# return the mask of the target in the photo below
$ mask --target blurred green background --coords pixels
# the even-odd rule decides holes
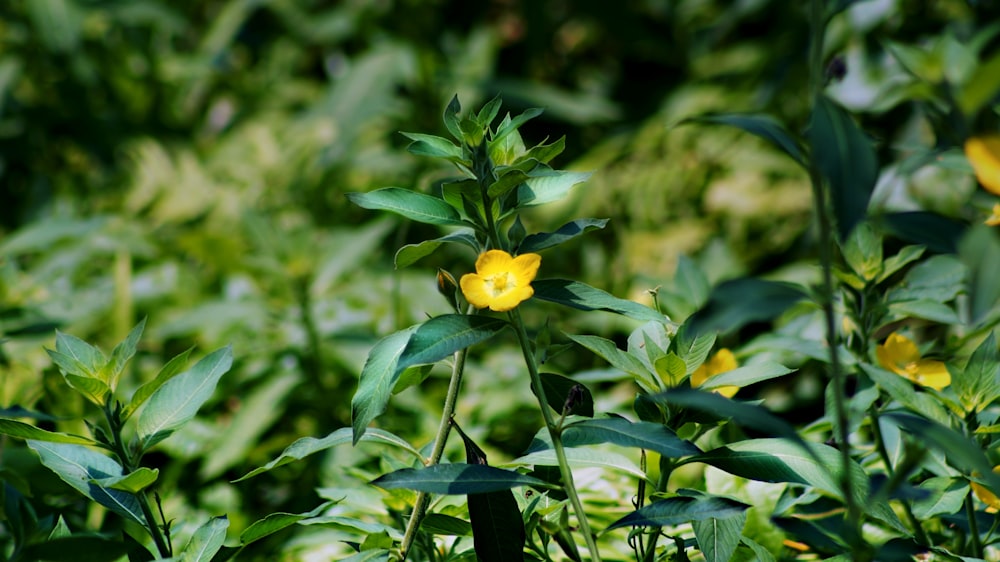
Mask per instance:
[[[779,0],[461,1],[433,0],[7,0],[0,5],[0,405],[51,413],[62,430],[87,431],[78,420],[87,406],[68,392],[44,351],[57,328],[110,349],[143,316],[148,328],[126,384],[135,387],[175,354],[194,346],[198,355],[231,342],[237,361],[206,413],[164,444],[157,459],[168,515],[182,521],[228,512],[236,530],[271,511],[304,512],[318,504],[317,489],[330,498],[347,494],[379,515],[382,493],[364,487],[385,460],[377,448],[342,449],[233,486],[230,481],[269,460],[295,439],[350,425],[350,401],[365,354],[378,337],[449,309],[434,287],[436,266],[460,275],[471,269],[474,256],[443,251],[407,270],[393,270],[395,248],[439,235],[438,231],[354,208],[343,194],[395,185],[430,191],[453,171],[406,153],[402,130],[445,135],[440,115],[454,93],[469,110],[500,94],[510,112],[542,106],[547,112],[521,129],[529,144],[566,135],[567,149],[555,166],[596,172],[568,201],[523,216],[529,231],[550,230],[575,217],[611,218],[609,227],[544,257],[541,276],[575,277],[616,294],[649,303],[648,289],[668,287],[679,256],[691,256],[712,281],[750,272],[793,276],[796,262],[811,255],[810,193],[805,174],[768,145],[733,129],[675,125],[686,117],[710,111],[771,113],[799,132],[807,120],[805,51],[808,31],[804,6]],[[852,4],[832,25],[826,53],[847,63],[847,77],[831,90],[876,138],[884,165],[897,159],[900,145],[956,142],[928,135],[929,118],[886,46],[888,41],[921,46],[953,36],[960,42],[998,20],[1000,5],[990,1],[871,0]],[[503,457],[520,454],[538,424],[515,347],[497,346],[474,355],[459,412],[464,429]],[[397,397],[380,424],[424,445],[434,435],[445,371]],[[904,193],[875,203],[956,212],[974,186],[969,177],[931,179],[957,186],[944,196],[918,170],[901,178]],[[533,322],[620,338],[632,327],[606,315],[575,316],[540,305],[528,311]],[[70,526],[94,522],[83,499],[61,495],[56,482],[39,478],[29,484],[40,508],[76,512]],[[296,531],[262,543],[257,557],[303,551],[329,540],[323,533]],[[20,443],[5,441],[0,476],[44,473]],[[593,358],[567,352],[551,368],[567,372],[604,368]],[[631,401],[630,390],[609,382],[603,390],[606,411]],[[691,312],[690,303],[667,303],[676,321]]]

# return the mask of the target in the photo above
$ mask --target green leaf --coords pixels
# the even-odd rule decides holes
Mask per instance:
[[[459,314],[449,314],[435,317],[416,327],[398,360],[397,371],[416,365],[432,364],[470,346],[493,337],[508,325],[506,321],[495,317]]]
[[[559,279],[543,279],[533,281],[534,297],[580,310],[602,310],[619,314],[641,321],[655,320],[661,322],[666,322],[668,318],[653,309],[635,302],[618,298],[602,290],[593,287],[581,282]]]
[[[401,134],[413,141],[407,148],[408,152],[416,155],[440,158],[452,161],[460,161],[464,160],[463,150],[450,141],[444,138],[427,134],[402,132]]]
[[[266,537],[297,523],[302,520],[318,516],[336,502],[325,502],[311,511],[298,514],[294,514],[279,512],[272,513],[256,521],[247,527],[240,535],[240,544],[244,546]]]
[[[732,557],[740,543],[743,528],[746,522],[747,516],[745,511],[738,515],[724,518],[715,517],[693,521],[692,526],[699,547],[707,562],[728,562]]]
[[[925,497],[912,500],[912,507],[914,515],[920,520],[924,520],[943,515],[952,515],[962,509],[965,499],[969,492],[968,482],[964,478],[942,477],[931,477],[918,484],[918,488],[926,493]]]
[[[386,549],[374,549],[363,551],[342,560],[341,562],[388,562],[390,559],[390,551]]]
[[[159,469],[152,469],[145,467],[141,467],[126,475],[108,477],[93,480],[93,483],[104,488],[118,490],[135,494],[153,484],[158,478]]]
[[[531,148],[527,152],[519,161],[527,161],[534,160],[542,164],[546,164],[565,150],[565,135],[555,142],[548,144],[539,144]]]
[[[509,169],[504,173],[494,182],[488,186],[487,194],[490,198],[497,199],[503,197],[509,192],[523,183],[528,178],[528,174],[518,169]]]
[[[637,510],[614,522],[608,527],[608,531],[619,528],[636,526],[657,527],[671,526],[713,518],[724,519],[731,517],[736,517],[744,513],[750,506],[729,498],[724,497],[698,494],[693,496],[680,495],[656,501]]]
[[[279,457],[233,481],[234,483],[242,481],[263,473],[341,444],[352,443],[353,439],[353,433],[352,428],[341,428],[320,439],[309,437],[300,438],[283,450]],[[376,428],[369,428],[358,441],[375,442],[391,445],[402,449],[410,453],[418,460],[423,460],[422,455],[405,440],[389,432]]]
[[[749,548],[754,554],[758,562],[776,562],[776,558],[762,545],[745,536],[741,538],[741,543]]]
[[[68,385],[81,393],[96,405],[103,407],[107,396],[111,391],[110,387],[101,379],[92,377],[73,374],[63,374]],[[57,352],[48,351],[50,356]]]
[[[476,119],[484,128],[490,126],[498,114],[502,104],[502,100],[499,95],[497,95],[483,106],[476,115]]]
[[[853,271],[866,281],[871,281],[877,278],[883,267],[883,256],[882,239],[875,232],[871,225],[865,222],[858,225],[847,239],[843,246],[843,256]]]
[[[352,413],[353,443],[356,445],[364,434],[369,423],[384,412],[399,375],[403,369],[398,367],[400,357],[418,326],[414,326],[385,337],[378,341],[369,353],[360,375],[358,388],[352,399]]]
[[[174,377],[161,385],[151,396],[139,416],[137,424],[137,431],[140,445],[143,451],[166,438],[175,430],[194,417],[201,406],[211,397],[221,376],[229,370],[233,360],[231,347],[227,346],[212,353],[202,359],[188,371]]]
[[[561,415],[571,392],[576,392],[576,398],[570,410],[566,414],[590,417],[594,416],[594,406],[592,394],[588,388],[571,378],[554,373],[542,372],[540,376],[548,405]],[[574,387],[578,388],[574,391]]]
[[[623,418],[607,418],[586,420],[568,425],[564,430],[563,441],[567,447],[604,443],[610,443],[618,446],[639,448],[654,451],[664,457],[673,458],[696,454],[702,452],[695,445],[678,437],[672,430],[661,424],[646,422],[632,422]]]
[[[888,309],[893,314],[903,318],[919,318],[945,324],[961,324],[962,322],[953,308],[941,301],[926,299],[912,300],[889,303]]]
[[[449,243],[461,244],[468,247],[478,254],[481,249],[472,229],[461,229],[436,239],[428,240],[415,244],[409,244],[402,247],[395,254],[394,262],[397,269],[406,267],[435,252],[442,244]]]
[[[690,337],[697,337],[709,332],[734,332],[749,323],[767,321],[775,318],[793,305],[807,297],[806,292],[798,286],[788,283],[751,278],[743,278],[724,282],[714,288],[706,305],[689,318],[686,323]]]
[[[961,240],[959,256],[968,269],[968,289],[970,317],[970,324],[974,325],[980,323],[991,314],[1000,298],[1000,284],[995,281],[1000,278],[1000,241],[994,228],[980,225],[971,229]]]
[[[347,193],[348,198],[355,204],[366,209],[390,211],[415,221],[429,224],[444,225],[469,226],[451,205],[439,198],[398,187],[388,187],[365,193]]]
[[[122,416],[123,420],[129,419],[146,401],[156,390],[166,382],[175,376],[181,373],[186,365],[192,348],[190,348],[174,357],[163,366],[155,378],[139,387],[133,394],[127,406],[123,407]]]
[[[866,216],[869,199],[878,177],[878,164],[872,143],[857,126],[845,110],[821,93],[815,99],[808,135],[812,154],[820,171],[827,181],[841,239],[846,240],[852,229]]]
[[[1000,53],[995,53],[991,58],[979,64],[972,75],[965,83],[958,96],[958,104],[964,114],[971,119],[987,104],[1000,93]]]
[[[214,517],[197,529],[184,549],[182,556],[183,562],[211,562],[212,558],[221,548],[225,539],[229,523],[227,516]]]
[[[120,540],[101,535],[79,534],[49,539],[43,542],[27,545],[19,553],[17,560],[26,560],[50,562],[117,562],[128,553],[128,547]]]
[[[597,229],[604,229],[609,219],[600,219],[586,218],[572,221],[563,225],[554,232],[533,234],[526,237],[518,247],[518,253],[536,252],[559,245],[585,233]]]
[[[104,367],[104,372],[101,378],[108,382],[109,387],[113,389],[117,387],[117,383],[128,362],[134,355],[146,323],[145,318],[132,329],[125,339],[116,346],[113,350],[110,359]]]
[[[779,438],[762,438],[741,441],[703,453],[691,460],[709,464],[736,476],[772,483],[785,482],[799,483],[813,486],[838,498],[842,498],[841,475],[843,471],[841,453],[835,448],[824,444],[808,443],[812,455],[804,450],[802,444]],[[852,460],[849,468],[853,485],[853,492],[859,502],[864,503],[867,497],[868,478],[863,468]]]
[[[565,453],[570,465],[574,467],[593,467],[614,470],[641,479],[646,479],[646,474],[632,460],[625,456],[617,453],[587,448],[566,448]],[[542,449],[529,453],[509,462],[505,466],[558,466],[559,462],[553,449]]]
[[[371,483],[384,489],[406,489],[435,494],[464,495],[493,492],[521,486],[549,487],[547,483],[539,479],[516,472],[479,464],[454,463],[434,465],[421,469],[405,468],[379,477]]]
[[[0,419],[0,433],[21,439],[63,443],[69,443],[85,445],[93,445],[96,443],[91,439],[74,435],[67,434],[48,431],[23,422],[7,419]]]
[[[991,331],[986,339],[980,344],[967,363],[963,372],[952,372],[952,386],[958,395],[966,411],[979,413],[1000,397],[1000,354],[995,333]]]
[[[890,257],[884,261],[881,273],[877,277],[876,282],[880,283],[910,263],[920,258],[926,250],[925,246],[913,245],[903,247],[897,254]]]
[[[457,140],[462,141],[463,137],[461,129],[459,125],[459,114],[461,110],[461,106],[456,93],[447,105],[443,114],[443,121],[450,134]]]
[[[491,145],[502,142],[506,136],[511,134],[518,130],[525,122],[538,116],[543,113],[543,109],[539,108],[529,108],[509,121],[505,121],[503,125],[497,129],[490,142]],[[483,123],[485,126],[489,123]]]
[[[536,169],[530,173],[528,177],[518,189],[517,194],[517,207],[535,206],[560,200],[567,195],[572,187],[587,180],[591,176],[591,172],[574,172],[545,169]]]
[[[745,387],[760,382],[784,376],[795,371],[778,363],[770,361],[764,361],[759,363],[755,363],[713,376],[703,383],[699,388],[709,390],[725,386],[732,386]]]
[[[26,444],[40,456],[42,464],[57,474],[59,478],[78,491],[96,502],[127,518],[145,526],[145,521],[138,500],[133,494],[117,490],[104,488],[94,483],[95,480],[123,475],[123,468],[111,458],[80,445],[29,440]]]
[[[736,127],[761,138],[769,142],[787,154],[795,161],[804,167],[808,167],[804,154],[797,141],[784,127],[781,123],[771,116],[760,114],[711,114],[689,118],[678,124],[695,123],[720,124]]]
[[[899,375],[876,366],[864,363],[859,363],[861,370],[880,388],[900,404],[912,411],[942,423],[949,424],[951,417],[947,410],[941,405],[940,401],[924,392],[918,392],[911,381]]]
[[[966,230],[966,225],[958,221],[927,211],[907,211],[909,212],[887,213],[879,217],[886,229],[905,241],[922,245],[935,252],[948,253],[953,253],[957,251],[959,241]]]
[[[425,517],[420,526],[422,531],[437,535],[451,536],[462,537],[472,535],[472,527],[469,522],[459,518],[439,513],[429,513]],[[468,496],[475,497],[483,495]]]
[[[48,353],[65,373],[91,378],[97,378],[107,383],[107,379],[101,377],[101,371],[107,360],[101,351],[82,340],[76,337],[57,330],[56,349],[57,354]]]

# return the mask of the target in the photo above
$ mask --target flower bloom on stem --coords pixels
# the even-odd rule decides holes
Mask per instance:
[[[993,513],[997,513],[1000,508],[1000,498],[995,494],[984,486],[974,481],[970,481],[971,488],[975,496],[981,501],[988,506],[987,511]],[[1000,464],[993,469],[993,473],[1000,474]],[[973,473],[973,476],[978,476],[978,473]]]
[[[460,281],[461,290],[468,302],[478,308],[489,308],[494,311],[502,312],[511,310],[532,296],[534,292],[530,284],[534,279],[540,266],[541,258],[538,254],[528,253],[514,257],[502,250],[490,250],[481,254],[476,261],[476,273],[463,275]]]
[[[717,375],[736,369],[738,364],[732,352],[727,348],[722,348],[691,374],[691,383],[692,387],[700,387],[711,378]],[[731,399],[739,390],[738,386],[727,385],[714,388],[711,391]]]
[[[919,351],[914,341],[894,331],[886,340],[884,344],[877,346],[876,352],[879,362],[883,367],[920,385],[938,390],[942,389],[949,385],[951,381],[950,375],[943,362],[921,358]]]

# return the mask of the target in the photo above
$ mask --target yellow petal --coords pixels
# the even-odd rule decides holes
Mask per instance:
[[[460,286],[463,294],[468,302],[477,308],[485,308],[491,305],[492,297],[487,290],[484,279],[480,275],[471,273],[462,276],[460,280]]]
[[[974,494],[978,499],[991,508],[992,511],[1000,510],[1000,498],[984,486],[976,482],[970,480],[970,484]],[[994,467],[993,472],[1000,474],[1000,466]]]
[[[991,216],[983,223],[988,226],[996,226],[1000,225],[1000,203],[998,203],[993,206]]]
[[[876,354],[880,364],[885,368],[903,376],[909,376],[906,370],[906,365],[916,362],[920,359],[919,351],[915,343],[908,338],[896,332],[894,332],[888,337],[883,345],[876,346]]]
[[[734,355],[728,348],[721,348],[712,358],[710,362],[710,369],[712,372],[713,376],[736,369],[738,365]]]
[[[524,287],[519,287],[508,291],[497,297],[493,298],[489,306],[492,311],[503,312],[511,310],[518,306],[522,302],[530,298],[533,294],[533,289],[529,286]]]
[[[964,147],[966,156],[973,168],[980,184],[989,191],[1000,196],[1000,135],[988,135],[980,137],[973,137],[967,140]]]
[[[532,253],[525,253],[514,258],[510,270],[516,277],[518,286],[528,286],[534,279],[540,266],[541,258],[538,254]]]
[[[479,275],[483,277],[487,277],[497,274],[511,271],[513,259],[508,253],[502,250],[490,250],[481,254],[476,261],[476,270]]]
[[[950,385],[951,379],[950,374],[943,362],[926,359],[921,359],[908,369],[911,374],[910,378],[920,385],[938,390],[940,390]]]
[[[738,366],[734,354],[727,348],[722,348],[707,361],[692,373],[691,378],[691,383],[692,387],[699,387],[703,385],[712,377],[736,369]],[[728,398],[733,397],[739,390],[738,386],[730,385],[712,388],[712,391]]]

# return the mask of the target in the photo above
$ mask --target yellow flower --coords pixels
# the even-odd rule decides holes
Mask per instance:
[[[503,250],[489,250],[479,256],[476,262],[476,273],[463,275],[460,281],[461,290],[469,303],[478,308],[488,307],[492,310],[501,312],[511,310],[532,296],[534,291],[530,284],[535,277],[540,266],[541,258],[538,254],[528,253],[513,257]]]
[[[692,387],[698,387],[703,385],[710,378],[723,373],[736,369],[738,365],[734,355],[728,348],[722,348],[691,374],[691,383]],[[737,386],[726,385],[712,389],[712,391],[729,398],[735,395],[740,388]]]
[[[964,147],[966,156],[973,168],[979,182],[984,188],[992,193],[1000,195],[1000,135],[996,134],[979,137],[972,137],[967,140]]]
[[[996,226],[1000,225],[1000,203],[996,203],[993,207],[991,216],[987,218],[984,224],[988,226]]]
[[[876,352],[879,362],[883,367],[896,373],[920,385],[938,390],[942,389],[950,384],[950,375],[943,362],[921,358],[916,344],[908,338],[894,331],[887,339],[883,345],[877,346]]]
[[[969,481],[974,494],[978,499],[988,506],[987,511],[995,513],[1000,509],[1000,499],[991,491],[982,485],[973,481]],[[994,467],[993,472],[1000,475],[1000,465]]]

